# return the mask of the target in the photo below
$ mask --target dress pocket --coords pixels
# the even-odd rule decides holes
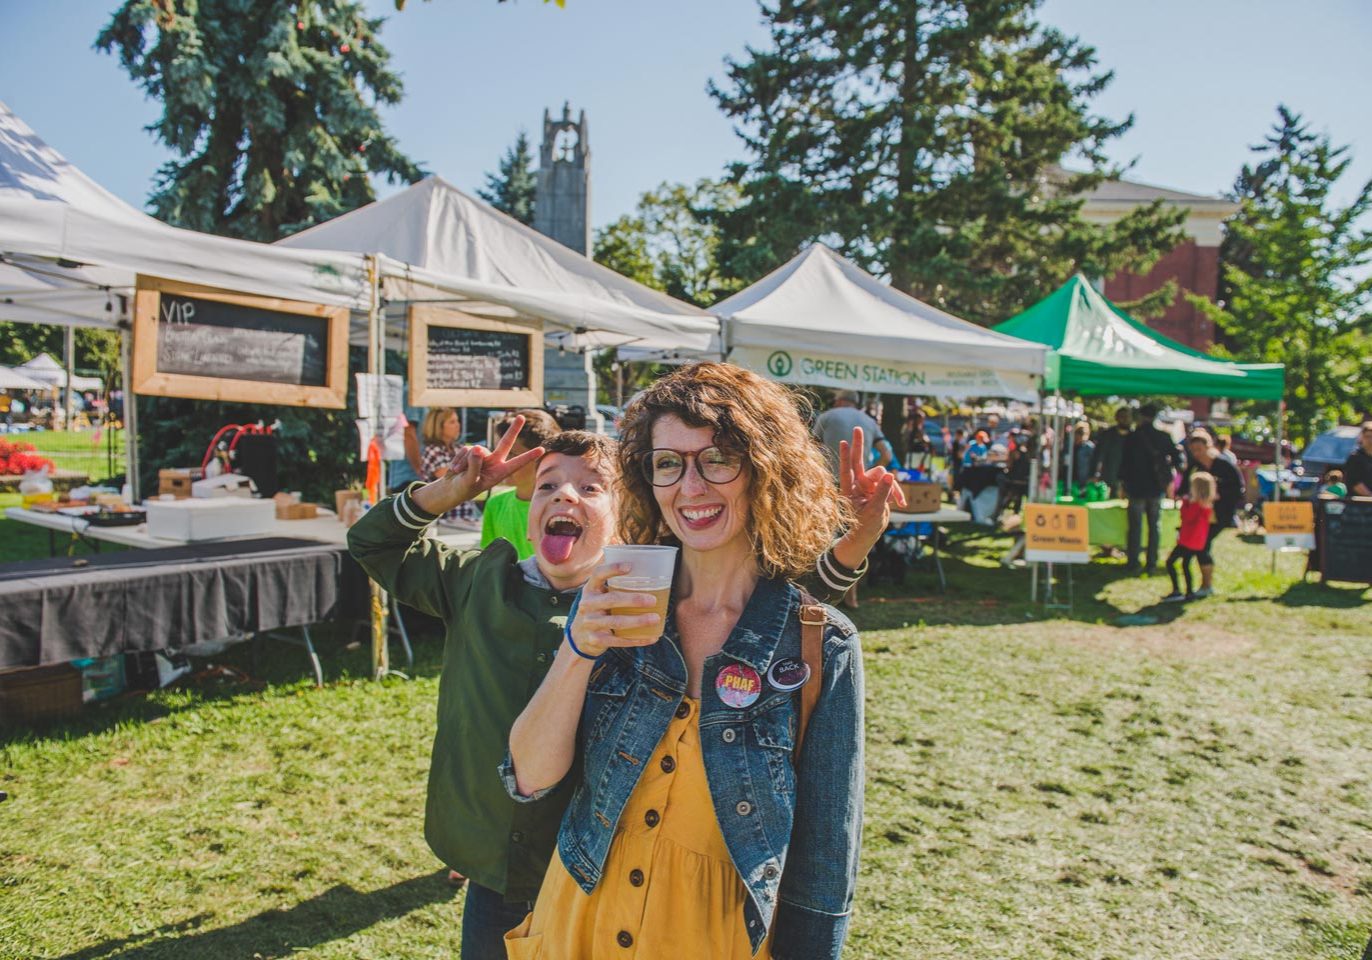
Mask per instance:
[[[530,934],[534,914],[530,912],[518,926],[505,934],[504,939],[508,960],[539,960],[543,953],[542,948],[543,934]]]

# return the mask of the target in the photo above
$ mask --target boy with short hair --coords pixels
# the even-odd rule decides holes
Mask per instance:
[[[529,463],[511,476],[514,489],[501,491],[488,496],[483,512],[480,545],[483,549],[499,538],[504,538],[515,546],[520,560],[533,556],[534,546],[528,535],[529,504],[532,498],[536,463]],[[501,420],[497,429],[506,430],[516,417],[522,417],[524,422],[511,453],[516,456],[538,447],[546,447],[549,441],[562,431],[555,419],[543,409],[531,408],[517,411]]]

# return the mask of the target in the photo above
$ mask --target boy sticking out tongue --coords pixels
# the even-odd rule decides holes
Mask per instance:
[[[492,451],[479,446],[463,448],[442,480],[414,484],[370,510],[349,530],[348,548],[366,572],[399,600],[441,620],[446,630],[425,815],[425,839],[440,860],[469,878],[463,914],[460,955],[466,960],[506,957],[503,938],[529,911],[548,864],[567,797],[557,792],[538,804],[516,804],[505,792],[497,771],[505,755],[510,728],[544,678],[562,641],[566,615],[576,592],[600,562],[603,547],[614,539],[618,450],[611,439],[583,431],[566,431],[524,454],[510,455],[525,418],[516,417]],[[535,554],[521,562],[510,542],[498,538],[485,549],[457,551],[425,535],[430,523],[536,461],[537,466],[527,529]],[[863,469],[861,431],[855,431],[853,444],[845,450],[841,482],[855,509],[857,522],[820,561],[817,581],[806,585],[821,599],[840,596],[888,522],[888,499],[900,501],[899,489],[882,468]]]

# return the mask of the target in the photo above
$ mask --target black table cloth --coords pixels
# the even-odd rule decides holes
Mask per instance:
[[[287,538],[262,539],[198,544],[75,558],[58,558],[0,565],[0,668],[38,665],[120,653],[164,649],[286,627],[302,626],[365,611],[366,578],[342,545]]]

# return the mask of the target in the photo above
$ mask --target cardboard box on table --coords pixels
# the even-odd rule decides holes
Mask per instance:
[[[276,505],[273,500],[225,497],[217,498],[146,502],[148,535],[154,538],[182,541],[196,541],[256,535],[271,532],[276,520]]]

